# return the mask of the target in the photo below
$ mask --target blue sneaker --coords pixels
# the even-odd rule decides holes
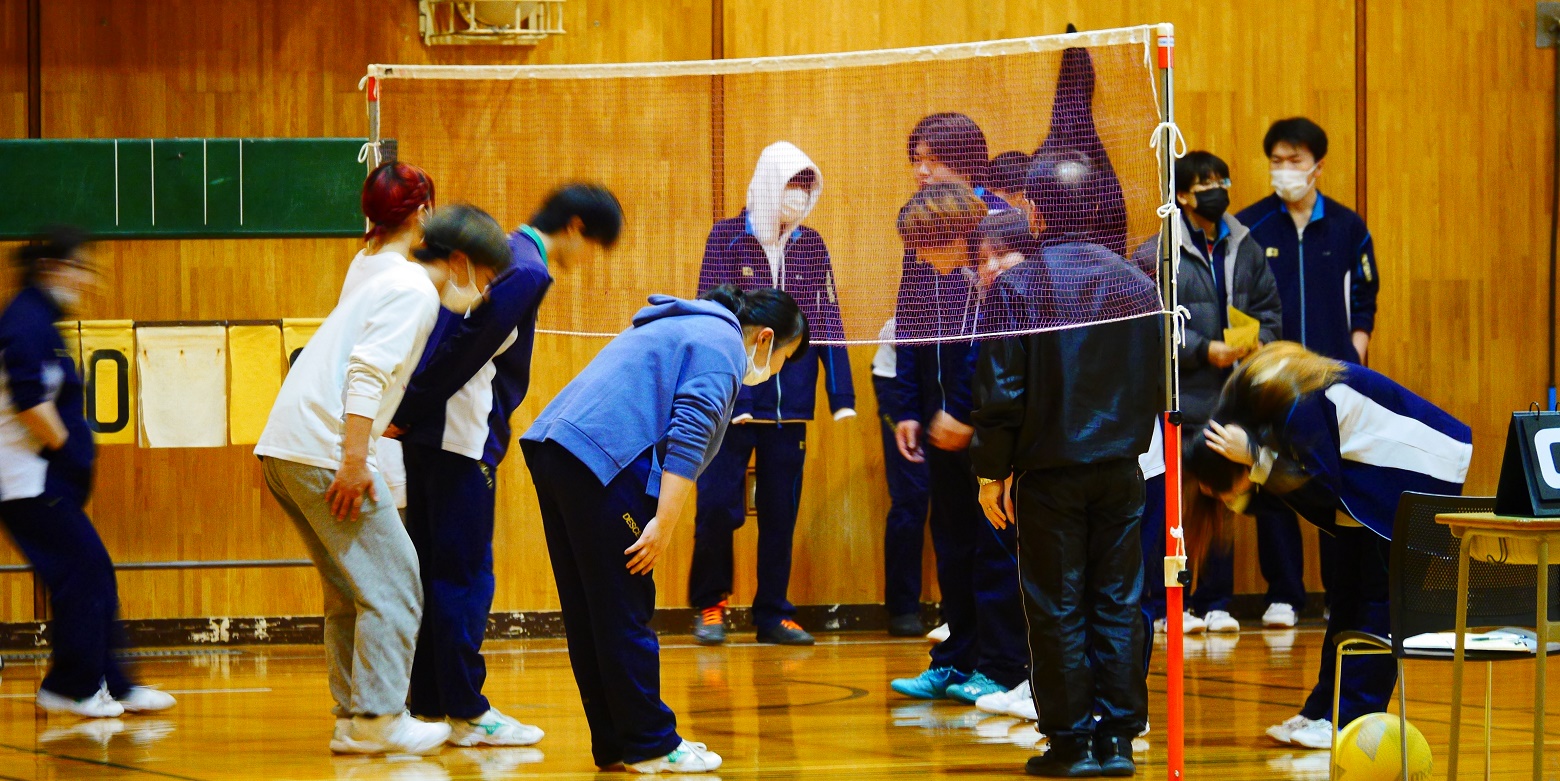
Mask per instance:
[[[1007,689],[979,672],[976,672],[961,683],[953,683],[946,688],[946,695],[950,698],[966,704],[973,704],[982,696],[995,693],[1005,693]]]
[[[913,678],[894,679],[891,683],[891,688],[896,692],[909,697],[920,699],[940,699],[946,697],[949,687],[964,683],[970,676],[951,667],[943,667],[930,669]]]

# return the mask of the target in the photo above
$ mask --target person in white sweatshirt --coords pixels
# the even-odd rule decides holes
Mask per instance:
[[[507,260],[455,247],[444,258],[392,264],[353,287],[340,301],[296,360],[282,387],[254,453],[262,459],[267,486],[299,530],[323,581],[328,676],[337,722],[330,749],[341,754],[426,753],[437,749],[449,735],[449,725],[422,723],[405,714],[409,675],[423,600],[415,551],[376,464],[374,443],[384,431],[421,356],[440,305],[468,309]],[[405,255],[423,236],[420,220],[409,220],[371,249]],[[503,230],[480,210],[446,209],[428,217],[430,226],[442,220],[488,221],[501,238]],[[403,163],[398,176],[427,176]]]

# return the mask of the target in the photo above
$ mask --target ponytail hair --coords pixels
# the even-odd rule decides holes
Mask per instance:
[[[387,162],[371,171],[364,182],[360,208],[371,225],[363,237],[365,242],[388,236],[398,230],[424,206],[432,208],[434,201],[434,184],[430,176],[420,168],[404,162]]]
[[[810,328],[806,317],[790,294],[774,288],[763,288],[745,292],[733,284],[724,284],[706,291],[699,298],[721,304],[733,313],[742,326],[769,327],[775,332],[775,346],[784,347],[800,339],[796,354],[806,351],[810,344]]]

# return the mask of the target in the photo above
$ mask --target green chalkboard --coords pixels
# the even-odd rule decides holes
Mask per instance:
[[[0,191],[6,192],[12,207],[0,211],[0,240],[35,237],[45,226],[63,223],[79,225],[104,238],[180,238],[360,236],[364,228],[359,203],[365,167],[357,158],[364,139],[338,138],[280,139],[214,139],[0,140]]]

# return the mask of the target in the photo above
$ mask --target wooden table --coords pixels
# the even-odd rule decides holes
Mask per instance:
[[[1549,613],[1549,543],[1560,540],[1560,518],[1530,518],[1499,516],[1489,512],[1440,514],[1436,518],[1437,522],[1449,527],[1452,534],[1460,539],[1458,571],[1456,630],[1453,675],[1453,688],[1448,779],[1456,779],[1460,745],[1461,707],[1471,548],[1474,538],[1484,537],[1511,540],[1534,540],[1538,547],[1535,633],[1537,638],[1533,730],[1533,779],[1543,779],[1545,732],[1545,695],[1547,683],[1547,654],[1550,634]]]

